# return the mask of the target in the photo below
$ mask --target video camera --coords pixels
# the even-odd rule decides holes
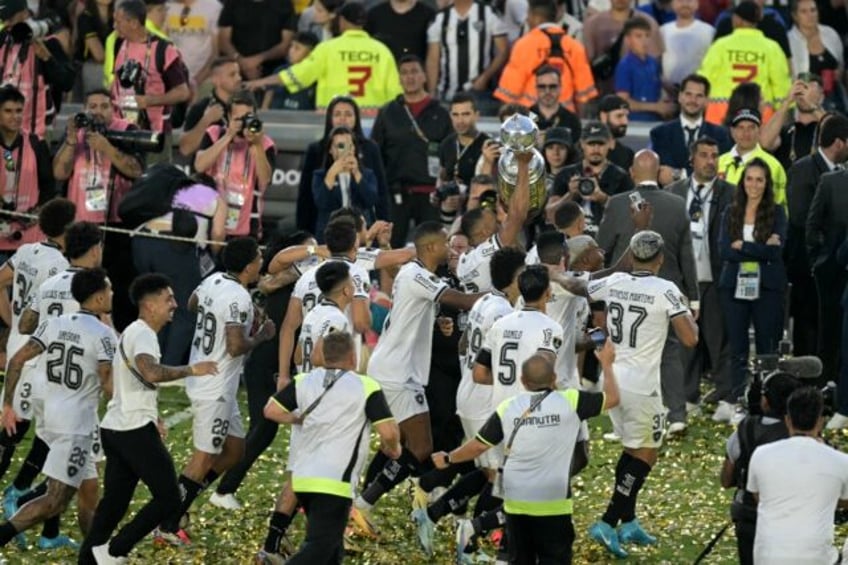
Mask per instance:
[[[98,133],[104,136],[111,143],[119,149],[126,152],[157,153],[163,151],[165,139],[161,133],[148,130],[110,130],[99,120],[87,113],[78,113],[73,118],[73,123],[76,128]]]
[[[29,41],[41,39],[53,33],[62,27],[61,19],[54,13],[43,18],[37,19],[30,18],[14,25],[8,30],[13,41],[17,43],[23,43]]]
[[[785,354],[772,354],[770,355],[758,355],[753,361],[750,369],[752,377],[745,393],[744,403],[749,415],[764,415],[760,403],[763,391],[763,383],[773,374],[779,372],[791,375],[802,384],[813,384],[822,374],[822,362],[818,357],[810,356],[789,357]],[[819,390],[823,397],[823,415],[828,418],[835,413],[836,389],[835,383],[829,382]]]

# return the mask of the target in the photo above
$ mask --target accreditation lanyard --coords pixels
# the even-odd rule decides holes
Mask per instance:
[[[454,166],[454,180],[459,179],[459,169],[461,160],[472,145],[473,146],[480,135],[479,131],[472,141],[464,147],[460,145],[459,141],[459,137],[457,134],[456,145],[456,151],[457,155],[456,162]]]
[[[502,464],[498,472],[499,490],[502,490],[503,473],[511,452],[511,449],[518,431],[526,422],[531,413],[538,409],[542,403],[554,390],[548,390],[536,397],[527,409],[522,413],[514,427],[503,449],[504,456]]]
[[[418,137],[423,141],[429,145],[430,141],[426,136],[415,119],[415,118],[410,110],[408,105],[404,102],[403,106],[415,132]]]

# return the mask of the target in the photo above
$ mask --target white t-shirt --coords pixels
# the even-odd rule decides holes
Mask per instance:
[[[464,291],[470,293],[493,291],[490,269],[491,258],[497,250],[502,247],[496,234],[473,248],[467,251],[460,256],[457,266],[457,277],[460,281]]]
[[[45,280],[68,267],[69,263],[58,246],[50,242],[41,242],[22,245],[8,261],[9,266],[13,269],[14,275],[12,289],[12,321],[6,349],[8,360],[27,342],[29,336],[20,334],[18,327],[22,313]]]
[[[637,394],[650,395],[661,392],[660,381],[660,365],[671,319],[689,312],[682,295],[674,283],[646,273],[614,273],[607,278],[589,281],[588,288],[590,301],[606,301],[608,334],[615,346],[616,354],[614,369],[620,388]]]
[[[101,364],[112,363],[116,350],[117,340],[113,329],[102,323],[94,313],[82,311],[43,321],[32,336],[44,349],[39,361],[39,370],[45,374],[47,381],[44,398],[44,429],[50,432],[65,435],[90,435],[97,430],[100,386],[99,369]]]
[[[346,315],[333,301],[323,300],[309,312],[303,322],[299,336],[299,343],[303,357],[303,361],[298,367],[298,373],[309,373],[313,368],[311,361],[311,355],[319,340],[333,332],[352,332],[352,325]]]
[[[75,274],[83,269],[76,267],[70,267],[66,270],[56,274],[44,281],[32,298],[28,308],[38,313],[41,321],[64,314],[76,312],[80,309],[80,305],[73,297],[71,290],[71,283]]]
[[[161,357],[157,335],[145,321],[139,319],[128,326],[122,334],[118,350],[113,361],[113,396],[107,406],[107,410],[101,423],[102,428],[121,431],[137,429],[158,420],[158,389],[153,385],[142,381],[131,372],[120,350],[121,345],[128,361],[137,370],[135,363],[136,357],[143,354],[150,355],[158,363]]]
[[[422,263],[416,260],[401,267],[393,285],[393,302],[391,310],[386,319],[381,337],[370,359],[367,373],[383,385],[401,385],[411,381],[423,386],[428,385],[432,347],[432,338],[439,298],[448,287],[447,283],[425,268]]]
[[[663,54],[662,62],[663,80],[679,85],[684,78],[698,70],[707,50],[712,42],[715,30],[711,25],[696,19],[689,27],[679,28],[676,21],[669,22],[659,27],[666,49]]]
[[[483,346],[484,338],[495,322],[501,318],[513,312],[513,307],[502,293],[494,291],[479,299],[474,305],[468,315],[468,322],[466,333],[468,346],[466,354],[460,358],[461,372],[461,379],[456,395],[457,414],[464,418],[471,419],[485,419],[492,414],[491,401],[492,386],[475,383],[472,376],[473,368],[477,355]]]
[[[191,348],[190,359],[191,364],[206,360],[218,362],[218,374],[214,376],[190,377],[186,378],[186,393],[192,399],[214,400],[222,396],[226,398],[235,398],[245,359],[244,355],[233,357],[227,352],[226,339],[227,326],[240,326],[246,337],[252,327],[254,318],[254,307],[249,293],[235,277],[226,273],[217,273],[204,280],[195,291],[198,305],[195,330]]]
[[[193,79],[215,53],[218,31],[218,21],[222,6],[220,2],[215,0],[195,0],[184,15],[185,6],[179,2],[169,2],[165,26],[165,31],[178,50]]]
[[[495,410],[505,400],[525,390],[520,380],[522,364],[540,350],[549,351],[556,355],[561,347],[563,339],[563,331],[561,326],[546,314],[534,309],[525,309],[507,315],[496,321],[484,337],[482,349],[476,360],[490,367],[493,379],[492,394],[490,410]]]
[[[754,562],[770,565],[822,564],[835,564],[838,554],[834,546],[834,513],[839,499],[848,499],[848,456],[810,437],[796,436],[758,447],[754,452],[749,463],[747,490],[759,496],[754,552]]]

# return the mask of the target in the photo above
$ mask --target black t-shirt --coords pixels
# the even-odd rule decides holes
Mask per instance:
[[[231,41],[237,52],[243,56],[251,56],[267,50],[280,43],[283,30],[295,31],[297,18],[291,0],[225,0],[218,22],[219,27],[232,27]],[[268,74],[284,61],[281,60],[263,62],[263,74]]]
[[[423,3],[416,3],[412,10],[403,14],[396,13],[389,2],[385,2],[373,7],[368,13],[368,18],[365,29],[369,34],[383,43],[392,51],[397,62],[402,55],[413,54],[425,61],[427,50],[427,31],[430,23],[435,15],[435,9]]]
[[[629,170],[633,163],[635,153],[632,149],[617,140],[615,146],[608,154],[608,160],[626,171]]]
[[[103,24],[97,14],[92,14],[86,11],[79,15],[77,22],[77,44],[75,48],[75,59],[79,61],[88,61],[91,57],[85,47],[87,39],[92,36],[96,36],[104,46],[107,38],[113,29],[113,20]]]
[[[782,129],[780,134],[781,144],[774,154],[787,171],[795,161],[805,156],[810,155],[814,147],[814,140],[818,125],[817,121],[807,124],[796,123],[786,126]]]
[[[567,127],[571,133],[572,142],[575,143],[580,139],[582,131],[582,125],[580,120],[577,116],[564,107],[560,106],[560,109],[549,119],[545,118],[541,113],[537,105],[533,105],[530,110],[537,115],[537,124],[540,130],[544,131],[554,127]]]
[[[216,103],[226,108],[227,104],[218,98],[213,91],[211,95],[201,99],[189,107],[183,126],[183,129],[187,131],[192,129],[199,123],[202,118],[204,113],[211,103]],[[222,119],[212,125],[226,126],[226,122]]]
[[[598,182],[600,189],[610,196],[625,192],[633,188],[633,183],[627,172],[613,163],[609,162],[602,172]],[[553,195],[560,196],[565,196],[568,192],[568,185],[570,180],[574,175],[583,175],[582,163],[578,163],[566,167],[558,173],[554,180]],[[578,195],[574,201],[583,201]]]
[[[456,133],[452,133],[441,142],[439,149],[439,158],[441,166],[445,169],[446,180],[460,182],[468,187],[475,173],[477,163],[482,153],[483,144],[490,137],[483,133],[479,133],[472,143],[464,147],[459,146]],[[458,157],[459,162],[457,167]]]

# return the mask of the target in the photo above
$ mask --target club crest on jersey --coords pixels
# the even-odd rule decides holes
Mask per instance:
[[[553,338],[553,334],[551,329],[544,329],[543,332],[543,345],[549,346],[552,345]]]
[[[235,320],[239,320],[240,318],[239,306],[238,303],[234,302],[232,303],[231,303],[229,307],[230,313],[230,319]]]
[[[78,473],[78,469],[77,467],[73,465],[69,465],[67,469],[67,474],[69,477],[73,477]]]

